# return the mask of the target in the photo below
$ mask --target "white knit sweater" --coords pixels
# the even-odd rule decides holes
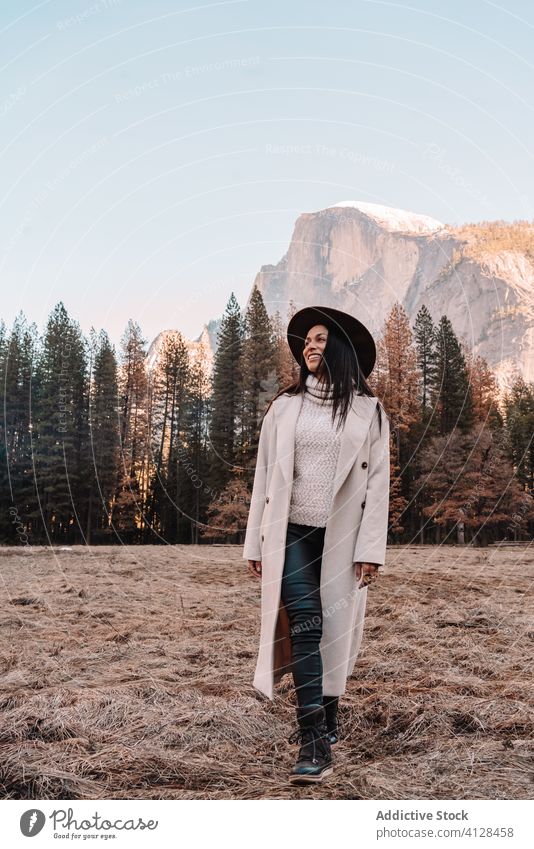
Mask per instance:
[[[332,423],[332,401],[331,392],[326,394],[321,383],[313,374],[309,374],[306,380],[307,390],[304,395],[296,426],[294,456],[294,476],[289,513],[289,521],[300,524],[321,527],[326,526],[332,502],[333,484],[340,446],[341,430],[336,431],[338,415],[334,427]],[[324,404],[322,398],[327,399]]]

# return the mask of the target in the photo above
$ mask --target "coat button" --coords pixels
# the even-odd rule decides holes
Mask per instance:
[[[362,468],[366,468],[368,467],[368,463],[365,461],[363,462],[362,462],[361,466]]]
[[[261,535],[261,539],[263,543],[264,540],[264,535]]]
[[[361,505],[362,510],[365,506],[366,502],[364,500],[361,504]]]
[[[269,503],[269,496],[267,496],[266,499],[266,503]]]

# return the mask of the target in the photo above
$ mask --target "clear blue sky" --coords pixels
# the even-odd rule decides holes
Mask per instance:
[[[0,112],[2,317],[10,326],[19,308],[41,328],[51,307],[60,299],[84,329],[105,327],[116,344],[129,317],[138,321],[149,341],[162,329],[175,328],[195,338],[206,321],[221,315],[232,289],[243,306],[260,265],[277,262],[286,250],[297,215],[350,199],[401,207],[452,223],[485,219],[533,218],[534,6],[527,0],[506,2],[330,0],[233,0],[217,3],[126,0],[7,0],[0,5],[1,77]]]

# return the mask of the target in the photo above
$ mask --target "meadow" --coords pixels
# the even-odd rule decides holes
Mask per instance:
[[[531,799],[534,788],[534,689],[532,683],[534,635],[534,548],[528,545],[484,548],[392,546],[378,582],[369,589],[365,632],[361,653],[340,705],[343,739],[334,747],[335,773],[318,786],[289,786],[286,778],[299,749],[286,741],[295,727],[294,694],[290,676],[284,676],[273,703],[252,688],[259,628],[260,583],[247,572],[241,546],[177,546],[51,547],[0,548],[0,797],[15,799],[252,799],[264,798],[377,799]]]

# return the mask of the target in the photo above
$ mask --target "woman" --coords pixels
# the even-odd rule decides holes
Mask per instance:
[[[300,368],[299,380],[277,394],[266,410],[260,433],[254,481],[243,552],[251,573],[262,578],[261,635],[253,686],[273,700],[274,686],[286,672],[292,672],[297,698],[298,738],[302,744],[289,781],[318,782],[332,772],[331,744],[337,741],[337,707],[355,663],[361,642],[368,584],[374,582],[385,559],[389,500],[389,420],[366,380],[375,364],[376,350],[373,338],[363,324],[349,314],[328,307],[316,306],[300,310],[290,320],[287,331],[288,344]]]

